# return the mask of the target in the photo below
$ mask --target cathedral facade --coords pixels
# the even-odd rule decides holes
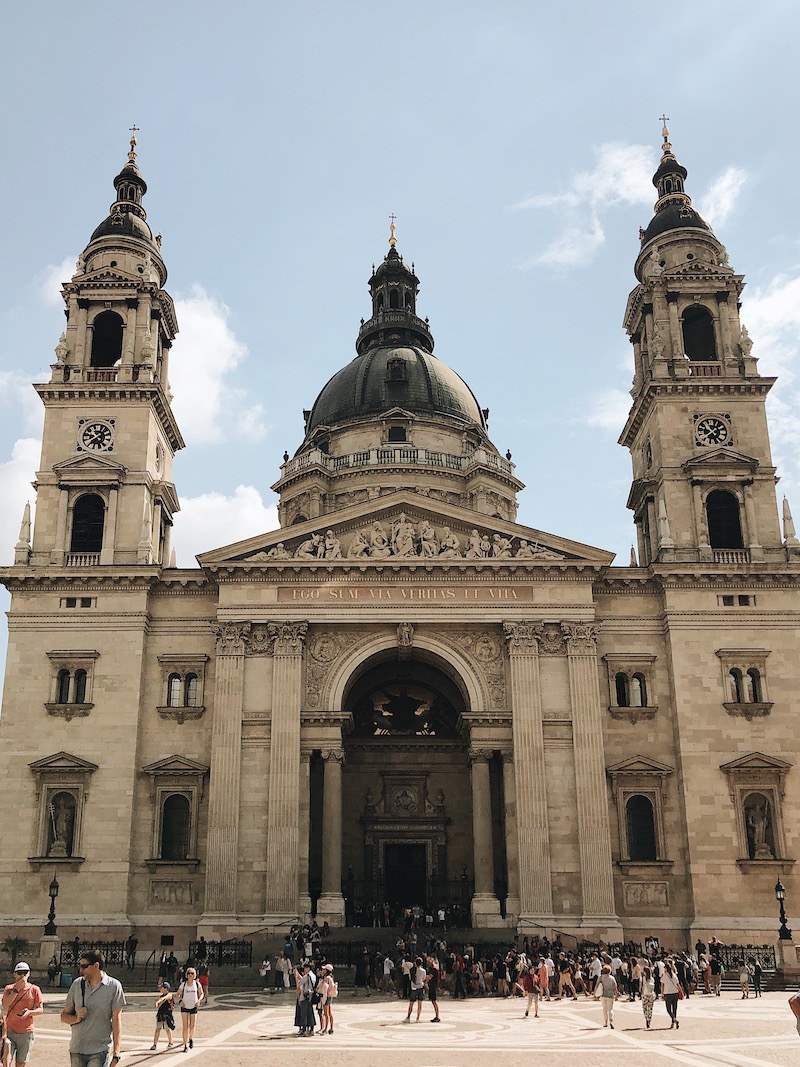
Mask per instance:
[[[633,456],[630,497],[639,545],[628,566],[614,566],[609,552],[517,524],[516,467],[489,440],[486,414],[465,382],[435,355],[430,323],[417,314],[418,279],[391,243],[370,281],[372,312],[357,332],[356,357],[330,379],[305,415],[305,439],[279,469],[279,530],[201,554],[195,568],[176,568],[169,535],[179,504],[171,464],[183,441],[169,403],[169,351],[178,327],[160,250],[141,205],[146,189],[133,150],[114,183],[117,196],[63,288],[67,320],[48,382],[35,385],[46,411],[33,531],[26,513],[12,564],[0,572],[12,594],[0,751],[6,824],[0,866],[3,930],[37,932],[54,870],[59,880],[59,923],[93,936],[123,937],[135,926],[144,945],[166,931],[180,938],[241,936],[314,915],[336,926],[375,904],[450,906],[477,926],[615,940],[654,934],[677,948],[712,933],[731,941],[774,940],[776,879],[796,902],[800,783],[791,718],[798,667],[800,549],[787,508],[780,523],[765,407],[773,380],[760,375],[738,313],[743,278],[731,268],[724,247],[693,207],[665,130],[654,217],[642,236],[624,322],[636,357],[631,410],[619,441]]]

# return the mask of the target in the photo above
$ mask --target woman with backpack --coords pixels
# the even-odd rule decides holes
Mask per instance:
[[[197,973],[194,967],[187,967],[184,979],[181,983],[176,995],[177,1002],[181,1009],[183,1052],[187,1052],[189,1048],[193,1048],[193,1039],[195,1030],[196,1018],[198,1008],[205,998],[203,987],[198,980]]]

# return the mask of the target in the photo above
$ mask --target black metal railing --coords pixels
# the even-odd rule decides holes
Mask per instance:
[[[190,941],[188,949],[188,956],[197,963],[205,962],[210,966],[252,966],[252,957],[253,945],[251,941],[230,939],[222,941]]]
[[[749,962],[754,959],[760,963],[762,970],[766,973],[774,973],[777,969],[777,965],[775,949],[774,945],[732,945],[719,945],[717,951],[718,956],[726,970],[732,970],[739,967],[742,961]]]
[[[72,968],[77,971],[78,962],[83,954],[90,949],[102,952],[105,958],[107,966],[122,966],[125,961],[125,941],[105,941],[88,939],[84,940],[76,939],[75,940],[61,943],[59,960],[62,968]]]

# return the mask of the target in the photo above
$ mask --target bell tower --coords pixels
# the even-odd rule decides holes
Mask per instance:
[[[634,268],[639,283],[628,299],[624,323],[634,350],[633,402],[620,442],[632,452],[633,481],[628,501],[636,522],[640,565],[666,561],[734,564],[787,559],[779,528],[775,484],[765,408],[766,397],[776,379],[760,376],[749,336],[738,315],[744,279],[730,267],[726,250],[693,206],[685,187],[687,172],[674,155],[665,124],[660,165],[652,178],[658,194],[653,220],[640,232],[641,248]]]
[[[138,168],[134,127],[127,162],[114,180],[115,200],[78,260],[73,278],[62,287],[67,325],[57,344],[50,381],[34,385],[45,407],[42,459],[36,478],[37,506],[32,546],[19,543],[15,562],[40,566],[168,565],[170,550],[170,527],[180,504],[171,478],[173,456],[184,444],[170,406],[167,358],[178,329],[173,301],[164,288],[167,274],[160,250],[161,238],[152,234],[142,202],[148,188]]]

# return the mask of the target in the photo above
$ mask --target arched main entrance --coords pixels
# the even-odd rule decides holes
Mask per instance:
[[[399,909],[416,907],[432,909],[447,903],[467,920],[473,890],[472,797],[468,754],[470,701],[465,684],[451,665],[427,649],[394,647],[371,654],[352,673],[343,691],[342,710],[350,716],[343,738],[345,758],[342,770],[342,886],[347,922],[371,925],[376,908],[382,918],[386,904],[395,918]],[[322,760],[312,759],[310,879],[312,900],[321,881],[321,869],[324,793]]]

